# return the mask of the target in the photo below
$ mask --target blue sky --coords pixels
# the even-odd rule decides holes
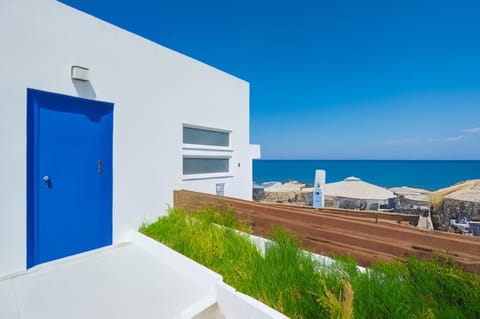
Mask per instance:
[[[290,0],[244,0],[240,1],[152,0],[122,1],[104,0],[64,0],[63,2],[248,81],[251,89],[251,143],[262,144],[262,158],[271,159],[480,159],[480,1],[409,0],[402,1],[366,0],[362,1]]]

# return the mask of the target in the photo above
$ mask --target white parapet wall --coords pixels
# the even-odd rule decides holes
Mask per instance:
[[[289,318],[284,315],[253,298],[237,291],[232,287],[224,283],[220,275],[162,244],[157,241],[137,232],[129,232],[127,238],[131,242],[141,246],[151,254],[166,262],[175,269],[200,285],[207,287],[206,291],[207,297],[200,302],[185,310],[183,315],[193,314],[203,309],[214,301],[217,303],[220,310],[225,317],[229,319],[246,319],[250,318],[261,319],[284,319]],[[214,298],[207,296],[212,296],[212,291],[209,289],[214,289]]]
[[[235,230],[239,234],[249,239],[255,246],[259,252],[263,255],[265,254],[265,251],[269,245],[275,245],[275,242],[266,238],[254,235]],[[333,258],[308,251],[303,251],[304,254],[321,265],[326,265],[326,266],[334,264],[336,262]],[[357,265],[357,269],[361,272],[365,272],[367,268]],[[218,226],[221,227],[223,226]]]

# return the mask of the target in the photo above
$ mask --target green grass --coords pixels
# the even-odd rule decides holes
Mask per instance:
[[[239,221],[233,212],[220,213],[210,210],[206,210],[190,215],[180,210],[174,209],[154,223],[142,226],[140,231],[221,274],[226,283],[280,311],[291,318],[474,318],[480,318],[480,280],[478,276],[463,271],[451,263],[434,260],[427,262],[411,258],[407,262],[381,263],[374,265],[368,272],[359,272],[353,260],[339,257],[334,265],[326,265],[314,261],[298,247],[298,240],[281,228],[272,229],[270,238],[277,243],[268,246],[263,257],[246,237],[239,234],[230,228],[250,232],[249,226]]]

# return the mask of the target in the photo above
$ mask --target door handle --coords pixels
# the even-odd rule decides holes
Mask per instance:
[[[42,178],[45,183],[45,185],[48,189],[50,186],[50,177],[48,175],[44,175],[46,176],[42,176],[44,177]]]

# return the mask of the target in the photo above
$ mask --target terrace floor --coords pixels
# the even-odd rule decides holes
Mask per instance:
[[[141,247],[135,244],[129,243],[102,249],[37,266],[18,276],[0,281],[0,319],[17,318],[27,319],[47,318],[51,319],[70,318],[181,318],[184,311],[193,305],[215,299],[208,287],[187,277]]]
[[[46,263],[39,265],[20,273],[0,277],[0,319],[85,319],[125,318],[200,319],[223,319],[227,318],[244,319],[250,318],[263,319],[285,319],[285,316],[256,300],[237,291],[224,283],[220,275],[148,237],[132,230],[125,237],[126,242]]]

